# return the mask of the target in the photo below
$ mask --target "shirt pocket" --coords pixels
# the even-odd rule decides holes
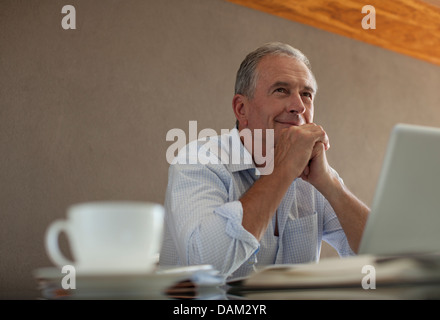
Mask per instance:
[[[283,263],[305,263],[314,261],[318,261],[319,255],[318,232],[318,224],[317,213],[313,212],[312,214],[304,216],[300,218],[294,218],[288,217],[285,228],[283,232],[283,237],[284,253]]]

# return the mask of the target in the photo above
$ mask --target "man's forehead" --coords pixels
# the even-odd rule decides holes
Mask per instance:
[[[272,85],[276,83],[280,83],[291,84],[298,81],[304,82],[303,85],[314,88],[315,87],[313,77],[310,71],[303,62],[294,57],[283,55],[270,55],[261,59],[257,66],[258,76],[258,81],[263,80],[268,85]]]

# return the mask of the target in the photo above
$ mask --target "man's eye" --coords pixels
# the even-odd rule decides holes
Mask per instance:
[[[288,93],[288,90],[284,88],[278,88],[273,92]]]
[[[307,97],[311,99],[312,99],[312,94],[309,92],[303,92],[303,94],[302,95]]]

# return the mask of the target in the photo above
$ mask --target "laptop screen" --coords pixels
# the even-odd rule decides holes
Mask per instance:
[[[364,232],[359,251],[360,254],[397,254],[440,251],[440,129],[428,127],[403,124],[398,124],[392,130],[370,213]]]

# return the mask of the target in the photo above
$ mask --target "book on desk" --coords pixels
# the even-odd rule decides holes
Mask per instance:
[[[337,257],[325,259],[318,263],[283,265],[275,265],[264,267],[249,277],[229,282],[231,288],[228,292],[232,295],[245,296],[252,299],[269,298],[268,292],[277,293],[271,296],[277,299],[286,298],[304,297],[311,299],[322,297],[326,299],[332,297],[340,299],[362,299],[369,297],[374,299],[415,298],[440,298],[440,254],[413,254],[386,256],[364,255],[342,258]],[[419,288],[429,286],[429,296],[420,294]],[[411,296],[405,291],[395,288],[406,288],[411,289]],[[417,287],[417,295],[412,294]],[[286,294],[289,289],[291,294]]]

